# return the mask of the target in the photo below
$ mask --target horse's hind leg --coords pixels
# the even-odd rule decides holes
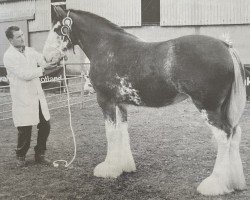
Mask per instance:
[[[107,140],[107,153],[105,161],[96,166],[94,170],[94,176],[106,178],[109,177],[115,178],[119,176],[123,171],[128,172],[135,171],[135,165],[130,146],[128,130],[127,117],[127,111],[125,106],[119,105],[106,101],[103,98],[98,100],[99,104],[102,108],[105,119],[105,128]]]
[[[243,170],[242,163],[240,155],[239,149],[241,138],[241,129],[239,125],[234,128],[234,133],[232,136],[230,148],[230,166],[232,182],[232,187],[236,190],[242,190],[246,189],[246,184],[244,175]]]
[[[217,143],[218,147],[217,152],[217,156],[216,160],[212,174],[201,183],[197,189],[201,194],[206,195],[218,195],[222,194],[229,193],[233,190],[230,184],[230,155],[229,157],[230,151],[230,146],[231,138],[227,138],[227,134],[224,130],[217,128],[217,127],[210,124],[209,125],[209,126],[213,133]]]
[[[239,152],[240,136],[241,132],[239,126],[235,127],[236,128],[231,128],[222,120],[221,113],[215,113],[217,112],[211,113],[208,116],[208,124],[214,135],[217,142],[218,148],[217,156],[216,160],[212,174],[201,183],[197,189],[201,194],[206,195],[219,195],[229,193],[237,189],[241,189],[241,190],[245,188],[245,182],[242,165]]]

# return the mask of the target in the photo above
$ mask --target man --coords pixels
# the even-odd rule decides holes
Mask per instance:
[[[46,63],[41,55],[33,49],[25,46],[23,33],[19,27],[15,26],[11,26],[6,31],[6,36],[10,43],[10,46],[7,50],[4,55],[3,61],[7,71],[7,75],[10,83],[10,90],[12,101],[12,113],[14,124],[18,131],[18,137],[16,153],[17,163],[19,167],[25,166],[25,160],[26,154],[30,146],[32,126],[37,125],[38,132],[37,143],[34,149],[35,151],[35,163],[49,164],[49,161],[45,157],[46,144],[50,131],[50,116],[46,100],[41,85],[39,77],[43,75],[45,69],[52,65]]]

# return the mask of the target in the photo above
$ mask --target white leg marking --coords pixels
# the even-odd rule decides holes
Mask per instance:
[[[128,130],[128,125],[127,123],[123,123],[121,124],[122,138],[122,163],[123,171],[128,172],[132,172],[136,170],[135,162],[134,161],[130,146],[130,140]]]
[[[236,128],[236,130],[232,138],[230,148],[230,166],[232,182],[232,187],[237,190],[242,190],[246,189],[246,184],[244,175],[243,170],[242,164],[239,151],[239,147],[241,139],[241,129],[238,125]]]
[[[218,151],[215,165],[212,174],[201,183],[197,189],[201,194],[206,195],[220,195],[232,192],[233,190],[232,185],[231,187],[230,168],[230,158],[229,154],[230,148],[230,137],[228,140],[226,133],[223,131],[213,126],[209,125],[214,135],[218,145]]]
[[[107,149],[107,155],[105,161],[96,166],[94,170],[94,175],[98,177],[102,177],[105,178],[110,177],[115,178],[117,177],[124,171],[128,172],[135,171],[135,165],[131,150],[130,148],[128,130],[128,126],[126,122],[122,122],[121,118],[121,114],[118,107],[116,107],[116,124],[110,121],[109,120],[105,121],[105,125],[107,141],[108,148]]]
[[[121,137],[121,133],[117,131],[117,129],[116,125],[112,122],[107,120],[106,122],[105,120],[105,125],[107,141],[107,155],[105,161],[96,166],[94,170],[94,175],[98,177],[102,177],[105,178],[109,177],[114,178],[118,177],[122,172],[121,161],[121,144],[122,146]]]

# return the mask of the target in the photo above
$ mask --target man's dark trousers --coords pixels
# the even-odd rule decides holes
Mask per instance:
[[[50,131],[50,121],[46,121],[42,113],[41,107],[39,101],[39,117],[40,121],[38,125],[37,124],[38,133],[37,140],[37,144],[34,149],[35,149],[35,154],[40,154],[40,155],[45,153],[46,147],[47,138],[48,138]],[[27,152],[30,147],[31,138],[32,126],[23,126],[21,127],[17,127],[18,131],[18,139],[16,153],[17,157],[25,157]]]

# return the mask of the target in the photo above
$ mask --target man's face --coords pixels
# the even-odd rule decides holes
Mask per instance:
[[[10,42],[13,46],[18,48],[21,47],[25,46],[24,41],[24,35],[22,31],[20,30],[18,31],[14,31],[13,34],[13,38],[10,39]]]

